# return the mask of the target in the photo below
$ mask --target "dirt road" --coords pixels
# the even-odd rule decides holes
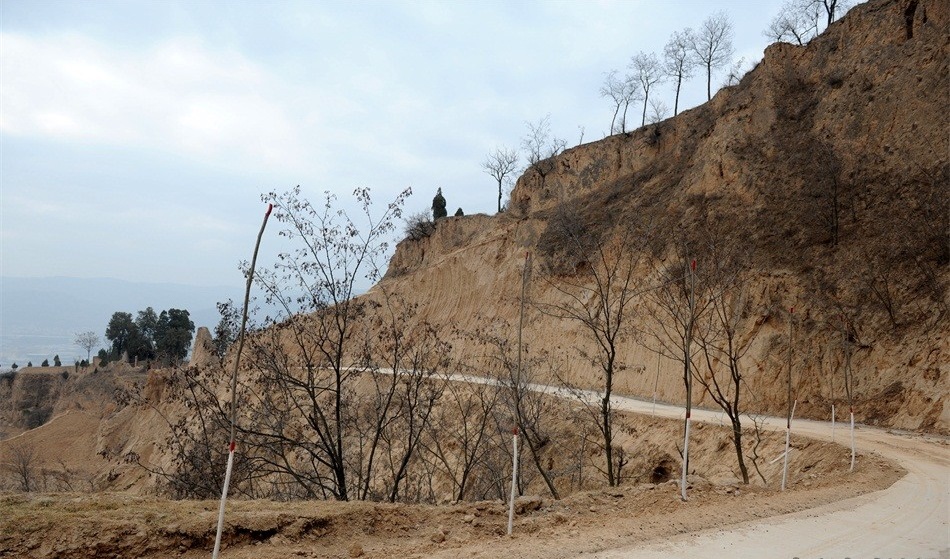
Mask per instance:
[[[719,559],[725,557],[736,559],[771,557],[793,559],[950,558],[950,528],[947,523],[950,510],[950,447],[945,439],[929,438],[918,435],[892,432],[860,426],[855,431],[856,446],[862,451],[872,451],[897,462],[908,471],[907,475],[885,490],[799,512],[741,524],[729,529],[716,529],[680,535],[664,542],[605,551],[593,556],[601,559],[636,559],[681,557]],[[832,440],[831,423],[797,420],[793,422],[792,437],[803,435],[824,440]],[[618,409],[648,414],[653,410],[653,403],[619,397],[615,402]],[[656,415],[668,417],[683,417],[683,408],[656,404]],[[720,414],[696,409],[693,414],[694,420],[720,422]],[[838,423],[834,440],[848,445],[848,426]],[[785,420],[772,418],[768,422],[769,427],[784,430]]]

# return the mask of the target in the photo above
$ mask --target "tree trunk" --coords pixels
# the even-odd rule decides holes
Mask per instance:
[[[645,126],[645,118],[647,110],[648,104],[648,94],[645,94],[643,105],[642,117],[641,126]]]
[[[605,369],[605,394],[601,404],[601,409],[605,447],[605,453],[608,481],[608,485],[613,488],[617,483],[614,473],[613,466],[612,429],[610,399],[612,391],[613,361],[614,363],[615,353],[609,355]]]
[[[732,418],[733,430],[733,439],[737,457],[738,464],[742,478],[743,483],[747,485],[749,484],[749,474],[746,466],[744,462],[744,458],[742,450],[742,436],[740,420],[738,416]]]
[[[678,101],[680,93],[682,79],[682,75],[681,73],[677,75],[677,80],[675,96],[674,107],[674,118],[678,113]]]
[[[552,496],[555,500],[559,500],[560,496],[552,480],[548,471],[542,466],[540,459],[539,450],[536,443],[528,432],[522,429],[523,434],[536,468],[542,477]]]

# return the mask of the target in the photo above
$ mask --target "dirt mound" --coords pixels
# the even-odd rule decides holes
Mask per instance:
[[[423,557],[572,557],[578,554],[798,510],[886,487],[901,476],[900,468],[872,455],[862,454],[855,474],[847,474],[848,450],[838,445],[799,439],[788,492],[777,491],[774,466],[766,474],[771,486],[735,484],[735,479],[715,479],[728,459],[728,430],[705,424],[702,441],[713,450],[699,449],[690,482],[690,502],[680,502],[678,482],[631,483],[655,474],[675,447],[673,433],[680,429],[679,421],[624,417],[623,430],[645,450],[630,466],[631,480],[619,487],[606,490],[581,491],[557,502],[543,495],[519,498],[513,539],[506,538],[507,508],[502,501],[484,501],[442,506],[316,501],[279,502],[230,500],[224,539],[228,558]],[[82,559],[107,556],[168,557],[206,557],[213,545],[217,508],[216,501],[176,501],[114,493],[87,494],[67,493],[0,496],[0,557]],[[781,451],[782,436],[773,432],[763,450],[770,456]]]

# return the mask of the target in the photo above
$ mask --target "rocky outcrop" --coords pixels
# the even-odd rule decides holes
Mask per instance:
[[[32,368],[14,373],[6,373],[0,377],[0,439],[44,424],[51,416],[65,384],[70,375],[66,368]]]
[[[216,352],[214,348],[211,333],[207,327],[202,326],[197,329],[189,363],[191,366],[200,367],[206,366],[212,364],[216,359]]]

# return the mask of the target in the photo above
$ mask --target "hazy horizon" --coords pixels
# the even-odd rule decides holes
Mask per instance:
[[[54,355],[58,354],[63,364],[71,365],[76,359],[86,359],[86,352],[73,344],[75,334],[93,330],[100,338],[103,349],[109,346],[104,334],[109,320],[114,312],[128,312],[134,314],[151,306],[158,312],[172,308],[187,309],[196,327],[205,326],[213,329],[218,320],[216,303],[231,298],[236,300],[243,295],[243,286],[202,286],[162,282],[136,282],[114,278],[81,278],[62,276],[39,277],[5,276],[0,277],[0,371],[7,371],[14,362],[24,368],[30,360],[36,367],[46,358],[52,364]]]

